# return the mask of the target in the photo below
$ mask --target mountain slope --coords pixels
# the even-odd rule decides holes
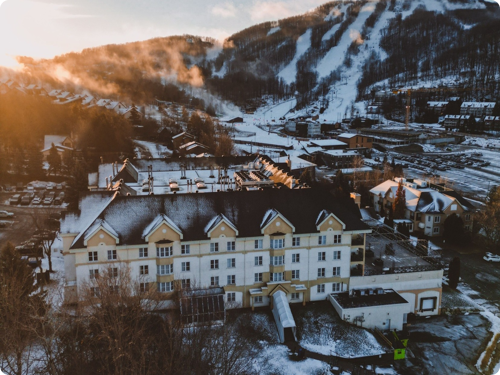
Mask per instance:
[[[101,95],[117,96],[121,99],[140,103],[150,102],[155,98],[166,100],[180,100],[185,96],[180,89],[191,91],[192,87],[199,88],[192,95],[209,95],[231,101],[240,106],[259,106],[264,96],[270,96],[274,102],[294,103],[293,111],[300,114],[312,105],[324,108],[320,118],[331,119],[356,111],[363,112],[363,107],[354,102],[372,100],[375,89],[384,87],[450,84],[485,89],[492,96],[499,95],[500,65],[497,60],[500,48],[500,7],[474,0],[391,0],[369,1],[330,1],[307,14],[278,21],[259,24],[232,35],[220,47],[215,40],[191,36],[159,38],[148,41],[100,47],[37,62],[27,58],[23,59],[28,77],[78,86]]]

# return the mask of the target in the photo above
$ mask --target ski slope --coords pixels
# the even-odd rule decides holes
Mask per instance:
[[[297,63],[301,56],[310,48],[311,44],[311,29],[308,29],[305,33],[298,38],[296,46],[296,53],[293,59],[278,75],[279,78],[283,79],[287,84],[291,84],[295,81],[297,73]]]

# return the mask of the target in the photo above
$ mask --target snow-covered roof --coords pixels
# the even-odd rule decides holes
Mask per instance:
[[[274,308],[278,313],[280,322],[283,328],[292,328],[296,326],[286,295],[283,291],[278,291],[273,294],[273,304]]]
[[[220,214],[216,216],[205,226],[204,230],[207,235],[209,235],[212,230],[219,224],[223,221],[226,222],[238,235],[238,231],[234,223],[231,222],[225,215],[221,214]]]
[[[111,235],[115,237],[115,238],[119,238],[118,234],[105,220],[101,219],[97,219],[89,229],[85,232],[84,241],[86,241],[94,235],[98,230],[102,228],[103,229]]]
[[[310,144],[314,146],[324,147],[341,146],[347,146],[347,144],[338,140],[334,139],[327,139],[325,140],[314,140],[310,141]]]
[[[339,135],[338,138],[344,138],[349,139],[354,137],[358,135],[357,134],[351,133],[343,133]]]
[[[461,108],[488,108],[493,109],[496,105],[496,103],[494,102],[463,102],[461,106]]]
[[[448,102],[442,101],[428,101],[427,104],[430,107],[442,107],[448,105]]]
[[[68,136],[60,135],[45,135],[44,140],[44,150],[46,149],[50,149],[52,145],[53,144],[57,146],[58,145],[62,145],[62,144],[67,137]]]
[[[146,238],[158,228],[164,222],[173,229],[180,234],[182,239],[182,232],[180,229],[167,215],[163,214],[159,214],[144,230],[142,234],[142,238]]]

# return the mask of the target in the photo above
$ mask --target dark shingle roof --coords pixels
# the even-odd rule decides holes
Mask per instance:
[[[351,199],[336,199],[327,193],[313,189],[289,190],[268,189],[263,191],[245,192],[222,192],[199,194],[183,194],[177,195],[116,197],[97,217],[104,220],[118,233],[121,245],[145,244],[142,236],[144,229],[160,214],[166,214],[183,232],[184,241],[200,240],[207,239],[204,228],[216,215],[223,214],[236,226],[239,232],[239,237],[250,237],[261,236],[261,223],[267,211],[274,208],[295,226],[295,233],[317,233],[316,221],[321,211],[325,209],[330,211],[346,224],[346,230],[366,230],[370,228],[360,220],[361,216],[358,208]],[[71,248],[82,248],[84,233],[83,232]]]

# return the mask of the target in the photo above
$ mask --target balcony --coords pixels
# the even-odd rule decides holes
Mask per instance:
[[[363,266],[361,265],[356,265],[358,266],[351,267],[351,269],[350,276],[363,276]]]
[[[363,261],[363,254],[362,250],[359,250],[355,252],[351,252],[351,262],[356,262]]]
[[[353,235],[351,239],[351,246],[363,246],[364,244],[364,236],[357,235]]]

